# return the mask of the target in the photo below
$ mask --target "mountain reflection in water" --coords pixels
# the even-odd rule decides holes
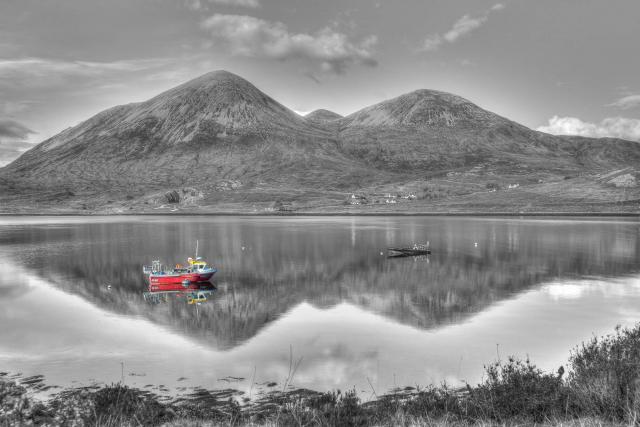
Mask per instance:
[[[0,220],[0,261],[19,271],[10,279],[0,276],[0,303],[9,306],[29,290],[21,287],[21,273],[78,298],[104,312],[139,320],[186,339],[208,358],[220,358],[220,354],[243,353],[217,365],[217,374],[246,376],[253,366],[260,366],[264,381],[284,379],[288,365],[289,346],[306,351],[298,380],[311,388],[348,387],[366,380],[367,375],[381,379],[380,388],[393,385],[389,378],[395,373],[412,384],[478,378],[483,365],[495,357],[496,343],[519,354],[545,353],[548,363],[562,363],[571,347],[598,330],[607,332],[617,324],[635,321],[640,247],[640,223],[631,220],[503,219],[398,217],[390,218],[255,218],[222,217],[87,219]],[[217,288],[203,304],[186,304],[186,299],[168,298],[161,304],[153,304],[143,295],[147,285],[140,266],[158,258],[167,263],[183,262],[192,252],[197,239],[204,258],[219,270],[213,280]],[[387,259],[386,247],[428,242],[433,252],[428,257]],[[597,296],[622,300],[615,308],[593,306]],[[550,329],[564,338],[556,342],[546,334]],[[585,321],[595,310],[601,313],[596,321]],[[0,335],[0,343],[6,347],[7,335]],[[522,317],[525,307],[530,318]]]

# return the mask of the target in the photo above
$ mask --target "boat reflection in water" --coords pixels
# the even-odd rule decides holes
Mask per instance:
[[[213,295],[216,289],[216,288],[211,282],[203,282],[199,283],[191,283],[182,290],[158,291],[149,289],[151,290],[142,293],[145,301],[151,304],[157,304],[169,302],[170,298],[174,298],[178,300],[183,300],[190,305],[196,305],[208,301]]]

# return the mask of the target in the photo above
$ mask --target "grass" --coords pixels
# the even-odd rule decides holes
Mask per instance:
[[[243,425],[266,426],[491,426],[557,425],[568,426],[628,426],[640,424],[640,324],[632,329],[616,329],[614,333],[582,343],[571,352],[567,372],[561,367],[555,372],[544,372],[528,360],[509,359],[486,366],[484,380],[479,384],[461,389],[453,389],[445,385],[417,389],[412,387],[395,390],[372,401],[362,402],[354,390],[320,393],[308,390],[275,391],[242,406],[226,392],[199,391],[193,398],[162,403],[152,394],[118,384],[97,389],[72,389],[63,391],[45,403],[29,398],[26,387],[0,378],[0,425],[194,426]]]

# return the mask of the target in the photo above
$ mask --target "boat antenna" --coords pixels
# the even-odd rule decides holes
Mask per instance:
[[[198,240],[196,240],[196,246],[195,255],[195,259],[199,258],[198,257]]]

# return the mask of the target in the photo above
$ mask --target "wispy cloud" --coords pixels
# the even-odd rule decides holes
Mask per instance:
[[[624,96],[609,104],[607,106],[619,108],[625,110],[634,108],[640,106],[640,94],[632,94],[630,95]]]
[[[210,8],[208,6],[212,4],[217,5],[229,6],[233,6],[247,8],[259,8],[261,3],[257,0],[187,0],[187,6],[192,9],[198,11],[203,10],[207,10]]]
[[[38,104],[37,102],[25,99],[9,100],[5,99],[0,101],[0,117],[4,116],[7,117],[14,117],[18,114],[22,113],[26,111],[33,106]]]
[[[108,72],[139,71],[157,67],[165,63],[165,59],[155,59],[123,60],[108,62],[76,61],[68,61],[31,57],[27,58],[4,59],[0,60],[0,78],[9,78],[21,76],[33,78],[42,77],[48,79],[54,79],[60,76],[93,76],[108,73]]]
[[[223,5],[227,5],[243,7],[256,8],[260,6],[260,4],[258,0],[208,0],[211,2],[217,4]]]
[[[309,71],[304,73],[305,76],[312,81],[317,84],[322,84],[322,81],[313,73]]]
[[[358,43],[351,41],[348,36],[327,27],[313,34],[303,33],[293,33],[289,31],[286,25],[280,22],[272,22],[245,15],[233,15],[215,14],[202,23],[202,27],[210,33],[214,40],[225,44],[231,53],[239,56],[258,57],[281,60],[296,59],[304,59],[319,63],[323,71],[339,74],[344,73],[349,66],[356,64],[371,66],[377,65],[374,55],[374,50],[378,39],[374,36],[370,36]]]
[[[423,43],[421,50],[428,51],[433,51],[437,50],[445,43],[454,43],[458,40],[484,25],[488,20],[492,12],[498,11],[504,9],[504,4],[498,3],[493,6],[480,15],[473,17],[467,14],[458,19],[449,30],[441,34],[432,34],[426,37]]]
[[[34,133],[34,132],[25,126],[18,122],[10,119],[0,119],[0,139],[6,138],[13,139],[26,139],[28,135]]]
[[[25,141],[29,135],[34,133],[32,130],[20,123],[14,120],[0,118],[0,167],[8,163],[17,157],[23,152],[32,147],[33,145]]]
[[[123,82],[133,80],[148,80],[155,73],[174,67],[180,62],[170,58],[147,58],[131,60],[119,60],[104,62],[77,60],[67,60],[36,57],[0,59],[0,114],[11,117],[29,111],[58,97],[66,98],[85,93],[91,93],[95,96],[102,94],[124,89]]]
[[[574,135],[598,138],[609,137],[625,139],[640,142],[640,120],[631,118],[617,117],[606,118],[599,123],[595,123],[585,122],[577,118],[571,117],[563,117],[555,116],[548,120],[548,125],[538,127],[537,130],[543,132],[558,135]]]

